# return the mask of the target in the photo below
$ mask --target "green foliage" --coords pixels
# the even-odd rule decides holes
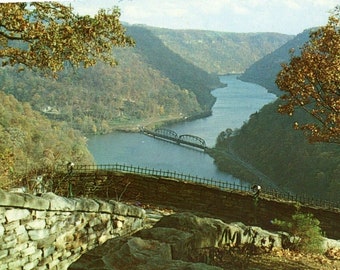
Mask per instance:
[[[259,112],[252,115],[247,123],[244,124],[241,129],[234,132],[234,136],[225,139],[225,141],[216,145],[217,149],[221,151],[226,151],[231,143],[232,148],[242,159],[247,161],[266,175],[275,181],[279,186],[284,187],[298,194],[307,194],[316,198],[324,199],[334,201],[338,201],[340,196],[340,181],[339,177],[340,173],[340,147],[336,145],[316,144],[310,144],[304,136],[302,132],[297,132],[291,128],[297,119],[306,116],[301,112],[293,117],[279,115],[277,108],[281,100],[275,102],[264,106]]]
[[[136,36],[137,48],[114,49],[115,58],[120,64],[113,68],[100,63],[93,67],[86,69],[79,68],[76,73],[69,68],[59,74],[56,80],[41,77],[30,71],[24,71],[18,74],[14,69],[6,68],[0,69],[0,79],[2,83],[2,90],[13,95],[20,101],[29,102],[34,109],[41,112],[52,119],[67,121],[73,127],[85,133],[108,133],[115,129],[129,125],[136,128],[138,124],[144,125],[144,123],[166,119],[181,119],[201,114],[204,111],[209,111],[215,100],[209,91],[214,87],[220,85],[217,77],[209,74],[186,62],[168,49],[155,37],[147,31],[144,36],[144,30],[137,28],[132,31]]]
[[[47,116],[53,119],[66,121],[75,128],[87,133],[107,133],[113,130],[115,126],[126,123],[139,122],[148,119],[166,118],[171,116],[177,118],[194,115],[202,111],[194,94],[190,91],[182,89],[163,76],[156,70],[150,68],[145,65],[138,55],[132,53],[127,59],[115,68],[111,68],[100,63],[93,68],[81,69],[76,73],[67,71],[60,74],[58,80],[52,80],[40,77],[29,71],[25,71],[18,74],[15,70],[7,69],[0,70],[0,78],[3,83],[3,91],[13,94],[18,100],[30,103],[35,110],[42,112]],[[126,56],[130,53],[122,50],[119,54],[119,59]]]
[[[285,98],[286,102],[280,109],[280,111],[289,114],[294,113],[295,106],[302,107],[311,117],[308,122],[297,121],[294,128],[304,130],[306,134],[312,142],[319,141],[338,143],[339,139],[339,109],[338,72],[339,36],[339,14],[336,16],[331,16],[327,25],[319,28],[307,30],[300,34],[280,48],[250,66],[240,78],[245,81],[256,83],[265,87],[270,91]],[[339,8],[335,9],[335,15]]]
[[[0,91],[0,158],[1,162],[0,167],[1,176],[0,181],[0,187],[4,187],[9,183],[13,186],[18,180],[22,180],[22,176],[36,175],[38,173],[51,173],[57,166],[66,164],[70,160],[77,163],[89,163],[94,162],[86,146],[86,139],[78,132],[73,130],[64,123],[51,121],[32,110],[28,103],[20,103],[12,95],[7,95]]]
[[[59,71],[64,69],[64,64],[66,61],[71,65],[77,67],[81,65],[86,67],[93,66],[99,59],[111,65],[117,64],[112,54],[112,47],[117,46],[129,46],[134,45],[134,41],[125,35],[125,30],[119,21],[120,13],[118,7],[111,10],[101,10],[93,17],[76,15],[70,6],[65,6],[57,2],[33,2],[31,3],[0,3],[1,22],[0,35],[0,57],[2,60],[2,65],[19,65],[20,70],[25,66],[33,69],[37,68],[45,73],[51,73],[54,75]]]
[[[298,109],[295,116],[291,117],[279,115],[276,111],[282,102],[278,101],[273,105],[265,106],[260,112],[253,115],[248,123],[242,127],[237,136],[233,139],[235,148],[242,157],[248,160],[277,183],[290,189],[298,193],[302,193],[329,200],[338,201],[340,196],[340,151],[339,146],[319,144],[310,145],[304,137],[302,132],[297,132],[291,129],[297,122],[307,123],[313,120]],[[301,54],[301,48],[309,39],[311,30],[306,30],[277,50],[250,66],[240,78],[243,80],[259,84],[265,87],[270,91],[280,95],[284,94],[277,87],[275,82],[278,72],[282,69],[281,62],[289,62],[290,58],[290,52],[297,56]],[[311,95],[303,95],[308,97]]]
[[[308,41],[309,37],[310,30],[306,30],[299,34],[291,40],[290,40],[279,48],[272,52],[266,55],[262,58],[251,65],[245,71],[240,77],[241,80],[258,84],[264,87],[279,96],[283,94],[283,93],[277,86],[275,82],[277,75],[282,68],[281,66],[282,62],[288,62],[290,58],[289,51],[293,51],[297,54],[299,54],[301,48],[304,43]]]
[[[66,70],[58,74],[58,78],[54,80],[43,78],[29,71],[24,71],[18,74],[14,69],[4,68],[0,70],[1,90],[16,97],[20,101],[27,102],[36,110],[42,112],[51,119],[65,121],[75,128],[85,133],[108,133],[115,129],[135,128],[139,125],[171,119],[183,119],[209,112],[215,100],[210,91],[221,84],[216,76],[209,74],[181,57],[186,52],[175,53],[164,45],[165,40],[156,37],[156,29],[149,30],[143,27],[127,26],[127,31],[136,41],[136,48],[115,48],[112,53],[119,64],[112,68],[100,62],[95,66],[87,69],[80,68],[75,73],[71,67],[65,66]],[[179,35],[178,42],[188,42],[188,37],[215,43],[214,39],[218,39],[222,35],[203,31],[193,32],[189,31],[183,38],[176,29],[169,32],[169,37]],[[250,39],[259,44],[269,42],[270,37],[263,33],[264,37],[255,35]],[[274,40],[270,48],[276,47],[288,37],[278,35],[277,40],[274,34]],[[244,39],[243,35],[231,35],[233,42]],[[219,53],[207,62],[214,62],[220,58]],[[236,62],[240,62],[241,55],[236,55]],[[201,53],[196,48],[195,54]]]
[[[321,229],[319,226],[321,222],[312,215],[314,214],[295,212],[289,221],[284,221],[276,219],[272,223],[277,226],[284,231],[288,232],[294,239],[292,248],[295,250],[305,252],[318,253],[322,252],[323,237]]]
[[[149,30],[143,27],[133,26],[127,28],[129,35],[133,36],[136,41],[136,49],[153,69],[159,70],[163,75],[182,88],[187,89],[195,93],[197,100],[205,112],[206,111],[210,110],[215,100],[215,99],[210,93],[211,90],[221,85],[217,77],[210,75],[202,69],[183,59],[179,54],[175,53],[164,45],[165,44]]]
[[[214,162],[219,169],[234,176],[235,177],[244,181],[247,183],[257,183],[256,179],[258,178],[251,172],[237,161],[230,156],[230,154],[225,151],[221,150],[221,145],[219,142],[217,147],[213,149],[209,149],[207,152],[214,160]],[[226,142],[222,144],[226,145]]]
[[[292,38],[292,36],[275,33],[232,33],[197,30],[173,30],[161,28],[151,28],[147,28],[163,41],[165,45],[191,63],[210,73],[222,74],[235,73],[241,73],[254,62],[283,45]]]
[[[295,55],[292,51],[290,62],[282,64],[282,69],[277,76],[276,82],[279,88],[286,93],[281,98],[285,102],[278,109],[280,113],[291,115],[294,114],[296,109],[301,109],[310,116],[309,121],[300,121],[300,119],[296,122],[294,128],[300,130],[304,131],[310,142],[323,142],[340,144],[340,79],[339,75],[340,57],[340,15],[336,16],[331,16],[328,21],[327,25],[321,27],[311,32],[309,41],[304,44],[299,55]]]

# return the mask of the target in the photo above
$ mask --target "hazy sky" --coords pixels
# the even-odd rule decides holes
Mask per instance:
[[[337,4],[340,4],[340,0],[98,0],[94,1],[84,0],[74,0],[70,2],[80,14],[93,14],[99,7],[106,8],[110,8],[116,5],[120,7],[122,12],[121,20],[133,24],[139,24],[176,29],[196,29],[213,30],[227,32],[275,32],[291,34],[297,34],[308,28],[327,24],[329,13]]]
[[[325,25],[329,16],[329,12],[338,4],[340,4],[340,0],[70,0],[61,2],[70,3],[74,7],[76,12],[82,15],[87,14],[93,14],[100,8],[111,8],[115,6],[119,6],[122,12],[121,21],[127,22],[131,24],[143,24],[174,29],[194,29],[211,30],[227,32],[276,32],[290,34],[297,34],[308,28]],[[10,2],[4,1],[0,0],[0,2]]]

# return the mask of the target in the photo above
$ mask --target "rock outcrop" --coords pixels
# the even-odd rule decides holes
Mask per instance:
[[[143,270],[164,269],[222,269],[205,264],[204,258],[200,261],[198,259],[203,250],[214,247],[251,245],[255,248],[267,249],[269,250],[275,247],[280,248],[289,240],[288,234],[280,233],[272,233],[257,227],[246,226],[241,223],[237,223],[227,224],[218,219],[199,217],[191,213],[178,213],[162,217],[152,228],[142,230],[131,236],[127,237],[121,237],[107,241],[106,243],[84,255],[76,262],[71,265],[69,269],[74,270],[92,270],[96,269],[109,270],[118,269],[122,270],[129,269]]]

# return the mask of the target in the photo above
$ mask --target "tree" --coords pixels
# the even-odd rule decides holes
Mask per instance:
[[[310,117],[302,122],[293,124],[295,128],[305,131],[311,142],[319,142],[340,143],[340,39],[340,6],[336,6],[332,15],[329,18],[327,25],[319,28],[311,32],[309,41],[305,43],[301,50],[301,54],[297,57],[292,50],[290,64],[283,64],[282,69],[279,73],[276,80],[278,87],[286,93],[282,97],[285,103],[279,106],[279,112],[293,115],[296,109],[302,108]]]
[[[54,76],[68,64],[74,67],[82,66],[87,67],[94,65],[99,60],[114,65],[116,64],[112,50],[114,46],[133,46],[134,42],[131,38],[125,35],[125,30],[119,21],[120,13],[118,7],[111,10],[100,10],[95,17],[74,15],[72,8],[54,2],[36,2],[32,3],[0,3],[0,62],[2,66],[18,66],[20,70],[26,67],[39,70],[46,74]],[[51,122],[37,113],[33,112],[27,104],[21,104],[12,96],[6,95],[0,90],[0,187],[13,185],[15,179],[19,180],[23,179],[21,173],[27,174],[34,171],[38,172],[44,170],[41,166],[61,164],[65,160],[88,162],[93,162],[92,157],[86,148],[86,144],[82,135],[72,136],[68,134],[70,130],[64,123]],[[12,182],[6,182],[10,175]],[[17,82],[15,88],[19,87]]]
[[[111,65],[116,65],[112,52],[113,46],[133,46],[134,42],[131,38],[125,35],[125,30],[119,21],[120,13],[119,9],[115,8],[111,10],[101,10],[93,17],[75,15],[71,6],[68,7],[56,2],[36,2],[32,3],[0,3],[0,57],[2,60],[2,65],[19,65],[19,70],[26,66],[30,68],[37,68],[41,70],[45,73],[51,73],[54,75],[64,68],[66,61],[74,67],[81,65],[88,67],[94,65],[99,59]]]
[[[298,211],[290,217],[292,218],[288,221],[283,221],[277,219],[273,220],[273,224],[286,231],[293,237],[292,248],[298,251],[313,253],[321,253],[323,249],[322,245],[324,240],[322,231],[320,227],[320,221],[311,214],[309,213],[302,213]]]

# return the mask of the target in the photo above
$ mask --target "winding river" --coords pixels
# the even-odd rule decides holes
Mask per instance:
[[[90,151],[94,157],[97,164],[111,164],[116,163],[158,169],[166,171],[168,170],[200,177],[211,178],[241,184],[241,181],[224,172],[219,171],[215,165],[213,159],[208,155],[201,151],[185,147],[182,147],[172,143],[156,139],[137,133],[131,133],[115,132],[115,133],[104,135],[97,135],[89,138],[88,146]],[[175,131],[178,134],[191,134],[202,138],[205,140],[208,147],[214,146],[216,139],[220,132],[228,128],[236,129],[241,127],[244,122],[248,120],[250,115],[256,112],[266,104],[275,100],[276,96],[267,92],[265,88],[255,84],[243,82],[237,79],[236,75],[220,76],[220,81],[228,85],[227,86],[213,90],[212,93],[217,99],[212,109],[212,115],[205,118],[192,121],[173,124],[164,127]]]

